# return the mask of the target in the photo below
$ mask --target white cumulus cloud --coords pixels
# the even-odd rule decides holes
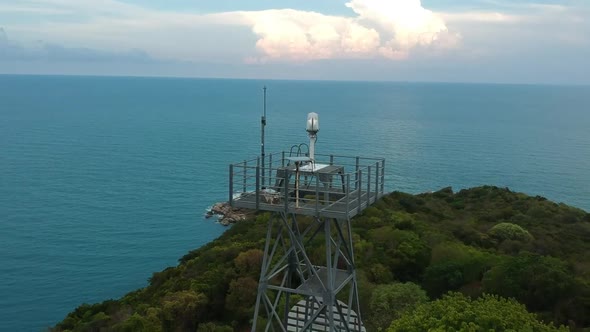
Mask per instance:
[[[570,44],[587,45],[588,7],[568,7],[553,5],[498,3],[494,10],[475,9],[440,12],[426,9],[420,0],[347,0],[348,15],[330,15],[318,12],[293,9],[273,9],[254,11],[234,11],[207,13],[173,10],[159,10],[143,5],[126,3],[122,0],[32,0],[4,3],[0,0],[0,21],[10,35],[24,47],[29,47],[39,40],[72,48],[94,49],[112,53],[119,53],[132,49],[142,49],[153,58],[183,61],[207,61],[233,63],[243,60],[248,63],[279,62],[301,62],[330,59],[382,59],[401,60],[413,57],[438,56],[451,49],[459,49],[447,54],[495,54],[499,50],[510,52],[522,44],[522,39],[534,45],[539,38],[544,43],[563,40]]]
[[[450,32],[441,16],[424,8],[419,0],[352,0],[346,4],[356,15],[351,17],[325,15],[320,13],[287,9],[234,13],[242,17],[240,21],[249,25],[258,38],[256,46],[266,59],[275,60],[279,59],[303,61],[310,60],[342,58],[361,58],[382,57],[399,60],[407,58],[413,49],[420,47],[450,48],[456,46],[460,38],[458,34]]]

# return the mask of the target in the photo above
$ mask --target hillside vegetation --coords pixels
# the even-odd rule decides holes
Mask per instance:
[[[486,186],[454,192],[449,187],[433,193],[414,195],[398,192],[389,194],[353,220],[354,247],[359,275],[359,290],[363,317],[368,331],[490,331],[537,331],[582,330],[590,327],[590,214],[576,208],[501,188]],[[82,304],[52,329],[60,331],[248,331],[255,300],[268,214],[259,214],[256,219],[235,224],[219,238],[181,258],[178,265],[153,274],[147,287],[132,292],[119,299],[91,305]]]

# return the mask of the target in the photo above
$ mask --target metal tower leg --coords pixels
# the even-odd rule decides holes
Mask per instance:
[[[264,305],[267,320],[263,331],[355,331],[364,332],[360,318],[357,284],[352,243],[350,220],[322,219],[318,218],[306,226],[302,233],[296,215],[280,212],[273,215],[269,221],[254,316],[252,326],[252,331],[259,329],[259,317],[262,313],[261,306]],[[324,235],[325,257],[313,263],[305,248],[319,235]],[[348,291],[347,301],[342,297],[344,289]],[[297,297],[300,301],[294,301]]]

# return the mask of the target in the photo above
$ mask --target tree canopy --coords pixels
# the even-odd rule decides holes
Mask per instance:
[[[478,331],[501,328],[505,330],[532,331],[555,331],[557,326],[564,325],[574,331],[590,327],[590,214],[576,208],[501,188],[486,186],[453,192],[449,187],[436,192],[416,195],[395,192],[385,196],[352,221],[352,227],[362,316],[368,332],[391,326],[390,331],[418,331],[410,328],[411,324],[435,331],[465,330]],[[237,223],[217,239],[181,258],[178,265],[153,274],[146,287],[131,292],[119,299],[90,305],[82,304],[55,326],[53,331],[248,331],[251,321],[269,213],[260,213],[253,219]],[[320,240],[311,254],[323,254],[325,250]],[[301,223],[312,222],[308,217],[297,217]],[[429,311],[437,314],[428,319]]]
[[[440,299],[419,305],[413,310],[403,315],[392,323],[387,332],[421,332],[425,331],[442,332],[454,332],[515,331],[537,332],[568,331],[565,327],[556,328],[551,324],[546,324],[538,320],[536,316],[526,310],[525,306],[514,300],[486,294],[474,300],[460,293],[450,293]]]
[[[414,308],[418,305],[429,300],[425,291],[419,285],[409,282],[405,283],[396,283],[377,286],[374,290],[371,298],[370,307],[370,319],[375,327],[379,329],[386,329],[392,321],[402,316],[405,312]]]

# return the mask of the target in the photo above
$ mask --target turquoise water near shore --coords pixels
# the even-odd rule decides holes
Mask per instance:
[[[590,210],[590,87],[512,85],[278,81],[147,78],[0,76],[0,277],[0,331],[38,331],[57,322],[78,305],[115,298],[146,284],[151,273],[176,264],[177,258],[220,235],[225,228],[203,217],[205,209],[216,201],[226,200],[228,164],[253,157],[259,152],[259,129],[263,86],[268,85],[267,152],[288,149],[292,144],[306,142],[305,123],[307,112],[319,112],[321,128],[316,152],[386,158],[387,191],[398,190],[415,193],[452,186],[456,189],[485,184],[503,186]]]

